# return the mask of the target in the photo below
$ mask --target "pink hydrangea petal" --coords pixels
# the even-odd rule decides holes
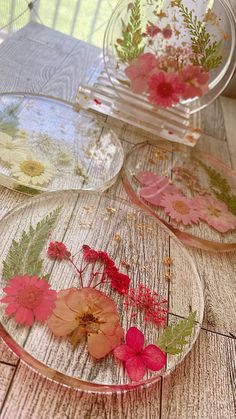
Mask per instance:
[[[129,358],[125,363],[125,368],[127,372],[128,375],[132,381],[136,382],[140,381],[144,377],[146,370],[146,368],[140,356],[134,356],[136,357]]]
[[[132,80],[131,84],[131,88],[133,92],[137,94],[141,94],[146,90],[147,84],[146,78],[140,76]]]
[[[32,310],[23,307],[19,307],[16,312],[15,317],[16,322],[20,324],[25,324],[29,326],[32,326],[34,319],[33,313]]]
[[[202,92],[201,88],[196,86],[187,85],[186,84],[185,89],[182,95],[183,99],[187,100],[188,99],[196,97],[200,97],[202,96]]]
[[[138,67],[135,65],[133,64],[131,65],[125,69],[125,73],[127,77],[131,80],[135,79],[136,78],[140,75],[140,71]]]
[[[157,64],[156,56],[151,53],[145,53],[140,56],[139,59],[138,63],[139,63],[140,72],[144,75],[146,75],[153,70],[153,69]]]
[[[114,349],[114,354],[116,358],[122,361],[126,361],[130,358],[135,356],[135,354],[134,350],[127,345],[125,344],[119,346]]]
[[[126,335],[126,344],[137,353],[141,351],[143,349],[144,341],[144,335],[140,330],[135,327],[130,327]]]
[[[163,368],[166,362],[166,355],[155,345],[151,344],[146,347],[143,351],[141,355],[142,360],[145,366],[149,369],[153,371],[158,371]]]

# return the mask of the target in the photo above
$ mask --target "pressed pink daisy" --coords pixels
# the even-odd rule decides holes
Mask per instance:
[[[173,219],[179,223],[181,222],[185,225],[190,225],[194,223],[198,223],[200,218],[198,207],[194,199],[188,198],[178,194],[177,195],[165,194],[161,202],[161,206],[163,207],[165,212]]]
[[[131,88],[134,93],[138,93],[139,94],[143,93],[146,89],[147,85],[147,81],[151,72],[156,66],[157,61],[155,55],[151,53],[145,53],[141,55],[140,55],[132,64],[125,69],[125,73],[127,77],[131,80]]]
[[[222,233],[225,233],[232,230],[236,227],[236,218],[228,209],[225,203],[220,201],[213,197],[208,195],[209,196],[199,196],[195,198],[197,205],[198,205],[200,218],[205,221],[211,226],[218,231]]]
[[[161,71],[158,73],[156,73],[151,76],[148,81],[148,98],[150,102],[156,105],[163,107],[169,107],[173,105],[178,103],[180,99],[180,96],[184,89],[184,85],[178,75],[174,73],[168,73]]]
[[[189,65],[186,66],[186,67],[181,70],[180,76],[185,86],[184,91],[182,95],[183,98],[186,99],[197,97],[201,97],[208,89],[209,76],[209,72],[199,66]]]
[[[55,302],[57,294],[55,290],[50,290],[50,286],[45,279],[40,279],[35,276],[31,277],[27,274],[23,276],[15,276],[3,290],[7,295],[3,298],[0,301],[9,305],[5,309],[5,313],[8,315],[14,315],[16,323],[32,326],[35,319],[41,322],[45,322],[51,314],[55,306]]]

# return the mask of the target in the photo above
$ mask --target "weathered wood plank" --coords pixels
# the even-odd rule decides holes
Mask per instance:
[[[236,349],[235,340],[218,335],[202,331],[198,340],[194,348],[184,361],[175,371],[172,375],[163,381],[162,396],[162,413],[161,417],[164,419],[221,419],[225,418],[230,419],[234,419],[236,410],[235,387],[235,369]]]
[[[234,99],[227,98],[223,97],[220,98],[222,105],[225,123],[225,127],[227,136],[227,142],[229,150],[232,168],[236,170],[236,100]]]
[[[15,367],[10,365],[2,364],[0,362],[0,408],[6,396],[6,395],[12,379],[13,375],[15,371]]]
[[[34,418],[43,419],[47,417],[59,419],[63,418],[74,419],[102,419],[113,418],[122,419],[125,417],[130,419],[159,418],[160,394],[160,383],[154,385],[149,388],[121,394],[105,395],[88,394],[69,389],[51,382],[40,376],[29,369],[25,365],[21,364],[15,376],[13,384],[9,393],[2,412],[2,418],[19,418],[30,419]]]
[[[18,357],[11,352],[6,345],[0,338],[0,362],[2,362],[13,365],[16,365],[18,361]]]
[[[226,140],[225,125],[225,124],[221,103],[219,98],[218,98],[211,104],[205,108],[201,111],[201,129],[207,134],[217,138],[224,141]]]

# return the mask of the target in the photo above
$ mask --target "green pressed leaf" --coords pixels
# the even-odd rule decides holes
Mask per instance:
[[[129,62],[136,58],[144,52],[144,46],[142,45],[143,39],[142,35],[141,16],[141,4],[140,0],[135,0],[134,3],[130,3],[129,8],[131,12],[128,24],[125,24],[122,19],[122,33],[121,37],[117,39],[115,46],[117,54],[121,61],[125,62]]]
[[[13,241],[8,254],[3,264],[3,278],[7,280],[17,275],[22,275],[26,274],[39,276],[42,270],[43,260],[39,259],[40,254],[51,230],[55,223],[62,208],[57,208],[38,223],[34,229],[31,225],[28,232],[24,231],[20,240],[18,241],[13,240]]]
[[[198,21],[197,17],[193,15],[193,11],[189,11],[189,9],[182,4],[179,0],[174,1],[174,5],[178,7],[181,14],[183,18],[185,24],[190,33],[192,45],[191,46],[193,51],[196,55],[193,61],[193,64],[201,66],[208,70],[212,70],[220,65],[222,61],[222,56],[220,53],[222,42],[211,41],[211,37],[206,29],[205,22]]]
[[[191,313],[188,318],[182,320],[175,325],[171,325],[166,328],[162,336],[159,337],[156,343],[157,346],[165,352],[174,355],[181,353],[184,345],[188,344],[188,340],[186,338],[190,336],[192,332],[196,318],[196,311]]]
[[[204,169],[208,176],[210,180],[210,186],[212,191],[216,197],[218,199],[226,204],[229,210],[232,214],[236,216],[236,196],[232,194],[230,185],[229,184],[227,180],[218,172],[213,168],[209,166],[208,166],[201,161],[197,159],[196,159],[198,163]]]

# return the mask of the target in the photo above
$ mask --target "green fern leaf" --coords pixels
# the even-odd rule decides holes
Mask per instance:
[[[57,208],[38,223],[34,229],[31,225],[28,232],[24,231],[20,240],[18,241],[13,240],[11,247],[5,261],[3,261],[3,278],[7,280],[17,275],[22,275],[26,274],[39,276],[42,270],[43,260],[39,259],[40,254],[47,239],[49,233],[56,221],[60,212],[61,208]]]
[[[174,355],[181,353],[184,345],[188,344],[188,340],[186,338],[190,336],[192,332],[196,318],[196,311],[191,313],[188,318],[182,320],[175,325],[171,325],[166,328],[163,335],[158,338],[156,345],[165,352]]]
[[[222,56],[220,52],[222,46],[222,42],[211,42],[211,36],[207,31],[204,22],[198,21],[197,17],[193,15],[193,11],[189,11],[189,9],[182,4],[180,0],[175,0],[174,5],[178,7],[181,14],[186,27],[189,30],[191,38],[192,46],[191,46],[193,51],[196,55],[193,60],[193,64],[201,66],[208,70],[212,70],[220,65],[222,61]]]
[[[141,16],[141,7],[140,0],[135,0],[133,4],[132,3],[128,6],[131,11],[130,17],[127,25],[122,19],[122,36],[117,39],[115,46],[117,54],[121,61],[124,62],[126,61],[129,62],[136,58],[144,52],[144,46],[142,45],[143,41],[142,33]]]
[[[236,196],[231,193],[231,188],[227,180],[218,172],[215,169],[208,166],[201,161],[197,159],[196,160],[200,166],[204,169],[208,176],[210,180],[210,187],[216,198],[225,203],[230,211],[232,212],[232,214],[236,216]]]

